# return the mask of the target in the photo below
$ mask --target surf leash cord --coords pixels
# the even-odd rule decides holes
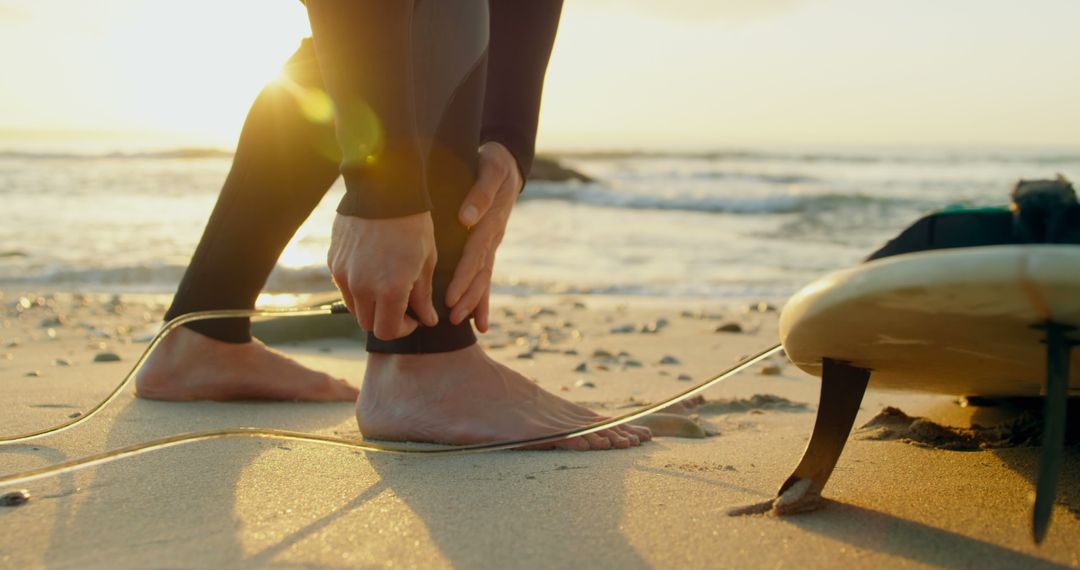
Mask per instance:
[[[696,395],[779,352],[782,346],[778,344],[765,349],[708,379],[668,398],[595,424],[546,436],[520,440],[459,446],[440,445],[419,447],[408,445],[349,439],[294,431],[245,427],[219,429],[186,433],[148,441],[32,470],[0,477],[0,488],[29,482],[72,472],[149,452],[196,442],[231,438],[272,439],[327,445],[372,452],[418,455],[463,455],[513,449],[552,443],[597,432],[629,423]],[[103,399],[84,414],[52,427],[28,433],[0,437],[0,447],[28,442],[61,433],[89,421],[113,402],[130,384],[155,347],[173,330],[188,323],[219,318],[286,317],[344,314],[348,312],[343,302],[309,307],[275,308],[232,310],[215,310],[187,313],[168,321],[152,339],[121,382]]]

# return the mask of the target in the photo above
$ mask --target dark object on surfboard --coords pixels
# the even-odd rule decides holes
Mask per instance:
[[[1071,372],[1073,381],[1080,385],[1080,359],[1073,359],[1070,350],[1080,342],[1080,246],[1080,222],[1080,209],[1072,185],[1060,175],[1054,180],[1018,181],[1009,207],[972,209],[950,208],[921,218],[871,255],[862,266],[828,275],[800,291],[785,307],[780,326],[785,350],[797,366],[822,377],[820,403],[812,435],[800,463],[780,488],[770,508],[779,515],[820,507],[822,491],[846,443],[868,384],[897,389],[928,391],[972,390],[980,396],[1043,396],[1043,437],[1032,522],[1033,539],[1041,543],[1048,529],[1061,468]]]

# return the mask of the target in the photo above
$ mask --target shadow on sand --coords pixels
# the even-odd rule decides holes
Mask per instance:
[[[857,548],[889,553],[913,562],[938,567],[1029,568],[1068,568],[1046,560],[946,530],[903,519],[872,509],[831,501],[825,508],[810,514],[785,517],[778,519],[809,532],[824,535]]]
[[[244,441],[204,442],[151,453],[73,476],[83,484],[66,483],[72,492],[60,497],[59,511],[69,514],[56,522],[43,565],[50,567],[137,567],[150,559],[188,567],[239,566],[245,557],[238,539],[239,519],[234,513],[236,484],[246,466],[276,443],[248,440]],[[288,406],[287,425],[271,426],[295,430],[312,431],[334,425],[351,416],[351,404],[253,403],[218,404],[214,403],[178,404],[133,399],[119,405],[120,411],[112,421],[103,447],[111,449],[176,433],[241,425],[266,425],[265,413],[269,407]]]

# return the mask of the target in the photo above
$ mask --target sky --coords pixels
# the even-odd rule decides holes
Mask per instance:
[[[946,145],[1080,147],[1080,70],[1075,59],[1080,52],[1080,1],[1061,0],[567,0],[546,85],[539,141],[540,149],[629,148],[666,149],[717,148],[745,145]],[[115,0],[0,0],[0,49],[4,73],[0,95],[0,139],[34,138],[41,132],[91,132],[101,139],[139,134],[180,144],[229,148],[234,143],[249,103],[309,30],[302,4],[292,0]]]

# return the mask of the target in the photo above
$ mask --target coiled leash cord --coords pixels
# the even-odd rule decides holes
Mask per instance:
[[[592,425],[547,436],[502,442],[456,446],[428,446],[422,447],[348,439],[294,431],[245,427],[210,430],[176,435],[140,443],[37,469],[0,477],[0,487],[19,484],[68,473],[149,452],[201,441],[232,438],[274,439],[337,446],[362,451],[423,455],[456,455],[489,452],[552,443],[608,429],[631,422],[698,394],[778,352],[782,346],[778,344],[758,353],[705,381],[673,396],[640,409]],[[240,318],[265,316],[286,317],[342,314],[348,312],[344,304],[337,303],[312,307],[201,311],[185,314],[168,321],[154,337],[121,382],[101,401],[86,413],[56,426],[34,432],[10,436],[0,436],[0,446],[23,443],[60,433],[88,421],[113,402],[130,383],[151,352],[167,334],[176,328],[191,322],[222,318]]]

